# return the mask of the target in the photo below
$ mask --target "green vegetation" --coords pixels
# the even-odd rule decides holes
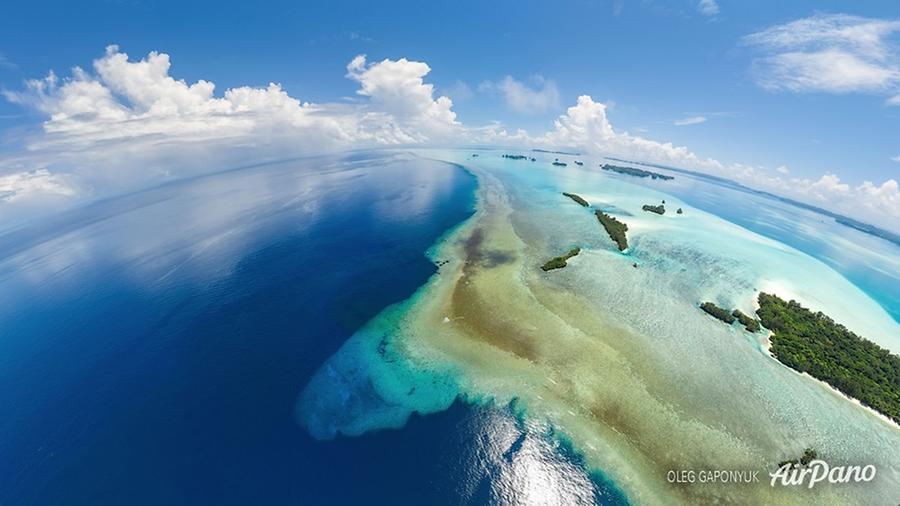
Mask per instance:
[[[557,159],[555,159],[555,161],[551,164],[555,166],[559,166],[563,167],[567,166],[567,163],[563,162],[561,162]]]
[[[569,252],[562,256],[555,257],[544,264],[541,269],[545,271],[550,271],[550,270],[563,268],[567,266],[567,260],[579,254],[580,252],[580,248],[572,248]]]
[[[589,203],[584,199],[578,195],[566,192],[561,193],[567,197],[573,200],[579,204],[584,207],[588,207]]]
[[[527,156],[523,155],[517,155],[503,154],[502,157],[505,158],[515,160],[527,160],[528,158]]]
[[[729,325],[733,323],[736,319],[727,310],[722,308],[711,302],[705,302],[700,305],[701,309],[710,315],[720,320]]]
[[[774,333],[771,338],[771,351],[778,360],[790,367],[826,382],[838,390],[900,423],[900,357],[857,335],[820,312],[812,312],[793,300],[787,302],[774,295],[760,293],[758,299],[760,307],[757,311],[763,325]]]
[[[626,233],[628,228],[626,224],[607,214],[600,210],[596,210],[595,213],[596,217],[603,226],[610,237],[617,245],[619,250],[623,251],[628,248]]]
[[[747,315],[738,309],[734,309],[732,314],[746,329],[748,331],[752,333],[758,332],[760,330],[760,326],[759,321]]]
[[[665,209],[664,205],[656,205],[658,206],[651,205],[647,204],[649,205],[643,205],[642,208],[645,211],[652,212],[657,214],[662,215],[665,213]]]
[[[680,215],[681,214],[683,214],[683,212],[682,208],[678,208],[676,212],[676,213]]]
[[[811,462],[817,458],[817,452],[813,449],[807,448],[799,459],[791,459],[783,461],[778,464],[778,469],[786,465],[790,465],[792,469],[800,466],[798,465],[807,466]]]
[[[624,167],[607,164],[603,164],[600,169],[615,172],[621,174],[644,178],[649,177],[653,179],[670,180],[674,179],[674,177],[665,175],[658,173],[630,167]]]

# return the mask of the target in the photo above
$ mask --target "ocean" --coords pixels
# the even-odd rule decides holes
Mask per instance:
[[[475,179],[457,166],[395,154],[378,152],[276,162],[185,180],[98,202],[5,234],[0,244],[0,383],[0,505],[76,504],[451,504],[488,502],[509,475],[515,452],[492,443],[492,427],[501,424],[514,441],[535,443],[530,455],[568,467],[590,494],[603,494],[602,485],[594,486],[577,455],[544,433],[532,431],[507,407],[473,407],[456,402],[447,411],[427,416],[413,415],[403,429],[316,441],[294,420],[295,399],[312,374],[353,332],[387,306],[409,297],[437,268],[423,255],[441,234],[473,213]]]

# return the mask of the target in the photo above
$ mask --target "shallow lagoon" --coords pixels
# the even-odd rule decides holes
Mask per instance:
[[[394,410],[393,423],[402,423],[402,411],[435,411],[455,387],[469,402],[495,404],[515,399],[529,418],[548,422],[572,439],[591,465],[604,470],[635,502],[704,501],[866,502],[888,498],[897,489],[898,429],[767,356],[763,334],[750,334],[710,319],[695,308],[700,300],[711,300],[752,313],[755,295],[761,289],[797,298],[807,306],[827,312],[852,329],[893,350],[898,350],[898,324],[885,310],[897,294],[890,291],[878,302],[835,269],[806,253],[705,212],[672,195],[587,169],[549,167],[549,159],[534,163],[501,159],[498,153],[482,152],[476,161],[464,153],[422,153],[467,165],[480,177],[479,213],[433,251],[436,258],[451,258],[449,273],[437,275],[409,301],[384,313],[325,366],[331,378],[342,375],[344,366],[372,380],[368,385]],[[765,469],[810,445],[834,463],[877,463],[883,471],[874,485],[821,488],[806,495],[761,485],[747,488],[672,486],[662,478],[668,469],[683,466]],[[619,213],[629,225],[631,247],[624,255],[616,252],[592,215],[560,195],[563,190],[578,193],[599,207]],[[302,398],[300,412],[336,411],[354,404],[313,382]],[[536,273],[534,267],[574,245],[585,249],[567,268],[552,274]],[[352,415],[329,430],[357,432],[380,426],[376,418]],[[685,215],[644,213],[639,206],[664,200],[670,208],[684,207]],[[419,376],[440,378],[436,391],[414,391]],[[892,245],[885,243],[877,254],[893,260]],[[824,238],[836,223],[817,231]]]

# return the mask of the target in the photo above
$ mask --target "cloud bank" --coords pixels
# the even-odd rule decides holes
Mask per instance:
[[[93,64],[91,71],[76,68],[64,79],[51,72],[45,78],[29,80],[20,91],[3,90],[5,99],[40,112],[45,118],[39,130],[22,138],[20,145],[0,156],[0,229],[24,215],[23,209],[53,210],[66,205],[180,177],[279,158],[374,146],[424,145],[451,146],[479,144],[570,149],[598,156],[611,156],[683,167],[733,178],[748,184],[811,202],[883,225],[900,223],[900,199],[896,180],[852,186],[830,172],[818,180],[788,179],[786,169],[772,171],[700,157],[687,148],[616,130],[608,118],[608,106],[585,94],[555,120],[548,132],[536,133],[508,129],[499,122],[475,127],[458,121],[451,98],[436,95],[433,85],[425,81],[431,69],[426,63],[401,59],[369,62],[364,54],[351,59],[346,68],[346,77],[358,85],[358,102],[312,104],[293,97],[276,82],[263,87],[234,87],[217,94],[215,85],[205,79],[190,83],[172,76],[170,56],[156,51],[137,61],[112,45]],[[560,94],[552,81],[539,79],[533,89],[509,77],[492,85],[510,106],[524,112],[557,108]],[[857,45],[878,47],[879,41],[861,38]],[[700,123],[706,118],[694,117],[677,122],[684,125]],[[797,33],[774,32],[773,38],[798,37]]]
[[[821,14],[770,27],[742,38],[745,44],[760,50],[765,54],[754,61],[754,77],[759,85],[771,91],[842,93],[861,92],[887,94],[896,93],[900,87],[900,52],[891,37],[900,32],[900,20],[886,20],[839,14]],[[894,105],[896,96],[887,102]]]

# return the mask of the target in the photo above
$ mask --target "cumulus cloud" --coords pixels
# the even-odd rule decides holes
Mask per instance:
[[[527,114],[536,114],[558,109],[560,97],[558,89],[554,81],[546,79],[538,75],[531,78],[532,86],[517,80],[511,76],[507,76],[499,82],[485,81],[478,87],[482,91],[496,91],[501,93],[508,108],[516,113]]]
[[[707,121],[707,117],[699,115],[697,116],[693,116],[687,117],[674,121],[674,125],[679,126],[685,126],[703,123]]]
[[[705,16],[713,17],[719,14],[720,8],[716,0],[700,0],[697,5],[697,9],[699,13]]]
[[[900,155],[899,155],[892,157],[891,160],[896,162],[900,163]]]
[[[2,189],[5,201],[10,202],[45,192],[77,196],[75,191],[61,192],[62,179],[50,179],[56,175],[98,194],[113,188],[214,169],[219,164],[248,163],[253,160],[326,152],[351,147],[429,142],[434,144],[458,134],[460,129],[449,97],[433,97],[432,85],[423,82],[430,69],[425,63],[400,59],[367,64],[364,56],[355,57],[348,66],[348,77],[360,83],[358,94],[366,99],[356,104],[310,104],[291,96],[277,82],[261,88],[245,86],[228,89],[218,95],[214,83],[204,80],[189,83],[170,75],[171,65],[169,54],[154,52],[139,60],[132,60],[116,46],[109,46],[103,56],[94,61],[92,71],[74,67],[70,76],[61,78],[51,71],[45,78],[28,80],[21,91],[3,90],[6,100],[37,110],[46,116],[39,133],[23,140],[23,149],[0,159],[0,173],[6,180]]]
[[[600,155],[613,155],[638,160],[658,162],[700,169],[721,169],[721,163],[711,159],[702,159],[684,147],[647,139],[624,132],[615,131],[607,116],[607,105],[593,100],[591,96],[583,95],[578,98],[576,105],[567,109],[566,114],[559,116],[554,123],[554,129],[536,140],[556,146],[570,147],[578,150]]]
[[[816,180],[786,179],[787,167],[779,167],[772,172],[738,164],[725,165],[713,159],[700,157],[687,148],[616,130],[608,118],[608,105],[584,94],[552,123],[550,131],[533,134],[520,129],[511,130],[499,122],[470,127],[459,122],[450,98],[438,95],[426,79],[431,69],[426,63],[404,59],[369,62],[363,54],[348,63],[346,76],[358,84],[357,99],[349,103],[311,104],[295,98],[275,82],[263,87],[235,87],[218,94],[214,83],[204,80],[189,83],[172,75],[169,55],[153,52],[136,61],[112,45],[89,71],[77,68],[66,78],[51,72],[43,79],[28,80],[22,90],[2,92],[8,100],[39,111],[46,117],[39,131],[22,138],[20,147],[0,156],[0,225],[6,225],[10,216],[20,217],[25,202],[88,199],[173,178],[284,157],[369,146],[412,144],[443,145],[485,144],[570,149],[598,156],[609,156],[679,166],[733,178],[745,183],[817,203],[880,223],[900,215],[896,180],[852,186],[831,172]],[[509,77],[493,85],[510,107],[529,111],[553,109],[560,99],[554,83],[539,78],[531,88]],[[681,124],[694,124],[716,112],[681,120]]]
[[[394,61],[386,59],[378,63],[366,64],[366,55],[358,55],[347,66],[347,77],[360,83],[361,87],[356,94],[369,97],[374,105],[386,115],[386,119],[397,123],[406,136],[405,141],[421,142],[446,137],[458,132],[461,125],[457,122],[451,99],[445,96],[433,97],[433,85],[424,82],[424,78],[431,70],[427,63],[410,61],[404,58]]]
[[[757,83],[764,88],[771,91],[846,93],[855,92],[890,92],[900,86],[900,60],[896,45],[891,42],[891,36],[900,31],[900,20],[886,20],[839,14],[820,14],[771,27],[743,38],[745,44],[761,49],[765,55],[754,60],[754,73]]]
[[[891,97],[886,100],[886,105],[893,106],[900,106],[900,94],[898,94]]]
[[[775,168],[776,172],[787,175],[790,171],[788,167],[784,165],[781,165]]]

